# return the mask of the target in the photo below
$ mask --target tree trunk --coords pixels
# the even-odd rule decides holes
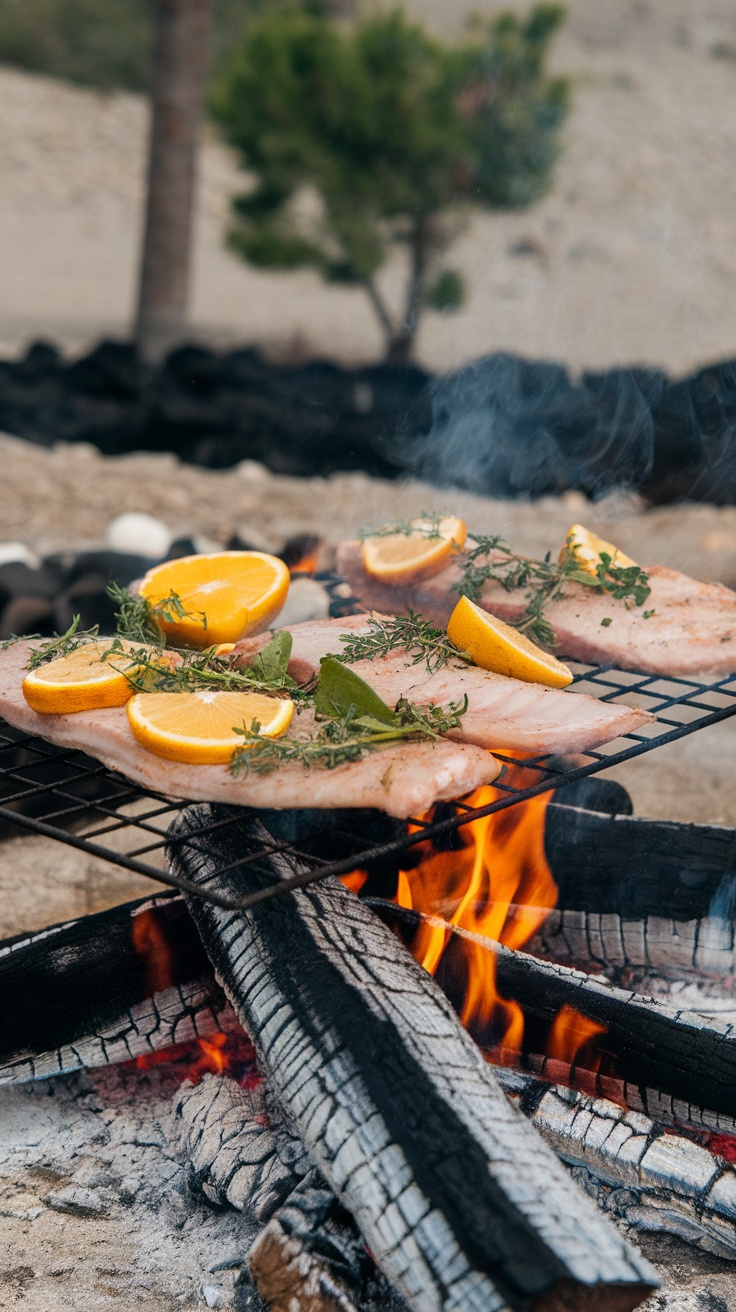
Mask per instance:
[[[158,359],[180,339],[186,312],[198,133],[202,112],[207,56],[209,0],[157,0],[152,85],[152,111],[149,150],[147,201],[135,336],[140,353],[149,360]]]

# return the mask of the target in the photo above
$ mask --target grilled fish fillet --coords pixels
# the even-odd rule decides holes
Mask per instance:
[[[286,763],[271,775],[234,778],[225,765],[186,765],[165,760],[146,751],[132,737],[124,707],[61,715],[39,715],[30,709],[21,690],[31,646],[23,641],[0,653],[0,716],[16,728],[65,746],[77,748],[146,787],[167,796],[275,809],[373,807],[401,819],[422,813],[436,801],[455,799],[496,778],[501,768],[491,754],[477,747],[448,741],[400,743],[367,754],[361,760],[331,769],[306,769],[298,763]],[[288,736],[308,738],[314,722],[311,712],[295,716]]]
[[[736,592],[720,584],[704,584],[663,566],[646,567],[652,593],[643,607],[627,608],[626,603],[576,583],[566,583],[564,598],[550,604],[544,613],[555,631],[555,654],[595,664],[613,664],[621,668],[650,674],[716,679],[736,672]],[[454,563],[432,578],[409,585],[390,585],[369,575],[364,569],[360,542],[342,542],[338,550],[337,569],[366,608],[399,614],[411,609],[444,628],[459,596],[450,588],[461,579],[459,567]],[[485,585],[479,604],[496,616],[508,621],[517,619],[526,609],[526,589],[508,592],[494,581]]]
[[[447,705],[468,696],[468,708],[462,719],[462,727],[447,735],[457,740],[497,750],[507,749],[536,754],[570,754],[590,750],[622,735],[637,730],[655,719],[650,713],[626,705],[600,701],[594,697],[546,687],[494,674],[459,661],[430,675],[424,663],[413,664],[404,652],[396,651],[386,657],[354,663],[349,667],[374,688],[386,703],[394,706],[401,696],[418,705]],[[357,615],[342,619],[307,622],[292,626],[292,670],[300,678],[319,669],[320,656],[342,652],[341,634],[367,632],[366,616]],[[270,635],[260,635],[236,645],[246,659],[267,644]]]

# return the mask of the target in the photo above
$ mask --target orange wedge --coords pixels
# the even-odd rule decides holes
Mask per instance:
[[[428,578],[441,571],[448,563],[456,549],[462,548],[467,536],[466,524],[459,518],[445,517],[436,525],[423,517],[411,521],[412,532],[372,536],[365,539],[362,548],[364,567],[369,574],[390,582],[400,583]]]
[[[614,545],[601,538],[580,524],[574,524],[568,532],[559,556],[560,562],[568,554],[574,554],[581,570],[595,576],[601,553],[607,553],[612,559],[612,564],[618,568],[634,567],[636,563],[623,553]]]
[[[255,693],[207,690],[193,692],[136,694],[127,704],[127,713],[132,732],[139,743],[150,752],[167,759],[188,764],[216,764],[229,762],[236,747],[243,746],[244,739],[235,730],[258,722],[261,736],[276,738],[284,734],[291,721],[294,710],[294,702]]]
[[[572,682],[572,674],[568,667],[538,647],[523,634],[481,608],[466,597],[462,597],[455,607],[447,627],[447,634],[453,644],[470,655],[477,666],[502,675],[555,688],[565,687]]]
[[[187,614],[170,622],[159,617],[159,621],[168,639],[175,645],[201,648],[237,641],[241,638],[266,629],[283,607],[289,587],[290,576],[288,568],[277,558],[265,553],[232,551],[185,557],[168,562],[149,571],[141,582],[140,593],[154,605],[176,592]]]
[[[49,662],[30,672],[23,681],[22,690],[26,701],[33,710],[42,714],[64,714],[123,705],[133,695],[133,690],[125,675],[112,666],[121,664],[124,657],[112,658],[112,664],[102,660],[102,654],[110,648],[111,640],[88,643],[69,654]]]

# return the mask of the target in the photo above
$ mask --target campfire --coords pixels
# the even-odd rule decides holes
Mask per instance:
[[[610,761],[625,759],[734,713],[728,680],[706,689],[691,682],[638,677],[634,690],[660,714],[660,723],[613,748],[564,759],[509,758],[497,782],[404,823],[371,811],[283,812],[205,805],[183,807],[130,784],[81,756],[7,730],[2,741],[3,819],[100,855],[110,833],[130,836],[115,861],[173,886],[170,891],[0,945],[0,986],[8,1019],[0,1047],[0,1080],[15,1083],[107,1071],[118,1081],[159,1081],[173,1111],[170,1145],[185,1163],[192,1194],[247,1220],[249,1240],[237,1265],[239,1285],[274,1309],[464,1308],[623,1309],[636,1307],[655,1284],[654,1272],[609,1220],[678,1233],[712,1254],[736,1258],[736,1049],[730,981],[735,966],[730,831],[635,819],[623,789],[592,777]],[[582,669],[580,687],[604,681],[608,697],[631,691],[632,677]],[[322,577],[336,615],[350,608],[344,584]],[[291,570],[309,567],[312,544],[301,542]],[[685,988],[691,1011],[677,1004]]]

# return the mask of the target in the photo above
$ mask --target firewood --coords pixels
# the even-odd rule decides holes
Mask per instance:
[[[554,1083],[571,1083],[646,1112],[664,1124],[736,1131],[736,1027],[725,1021],[711,1020],[611,984],[604,978],[532,957],[436,919],[371,898],[370,904],[390,926],[406,926],[408,940],[421,919],[447,929],[447,944],[436,977],[458,1010],[465,996],[465,951],[468,944],[495,957],[496,982],[500,995],[521,1005],[525,1019],[524,1051],[517,1056],[525,1068]],[[564,1006],[572,1009],[605,1030],[595,1041],[601,1064],[598,1071],[588,1070],[583,1062],[565,1062],[546,1056],[546,1041],[554,1021]],[[491,1020],[470,1021],[469,1030],[479,1045],[492,1053],[500,1045]]]
[[[528,947],[531,952],[560,961],[592,962],[601,967],[649,967],[668,972],[696,971],[701,974],[727,975],[736,967],[734,916],[736,905],[736,829],[638,819],[625,815],[607,815],[554,802],[546,810],[545,851],[558,891],[558,903]]]
[[[673,1234],[714,1255],[736,1261],[736,1167],[694,1141],[674,1134],[667,1134],[642,1112],[628,1111],[605,1099],[594,1099],[566,1088],[550,1087],[516,1072],[503,1071],[500,1077],[503,1085],[558,1155],[572,1167],[574,1176],[603,1209],[636,1228]]]
[[[0,1083],[24,1081],[129,1059],[171,1045],[233,1028],[237,1023],[221,988],[216,983],[197,934],[181,899],[166,894],[0,942],[0,997],[4,1021],[0,1031]]]
[[[496,1309],[629,1309],[638,1305],[657,1281],[649,1267],[571,1186],[559,1161],[507,1101],[492,1073],[434,982],[402,949],[395,936],[334,878],[317,887],[291,892],[242,912],[227,912],[192,896],[188,905],[223,986],[259,1053],[259,1066],[277,1102],[336,1197],[352,1215],[379,1266],[417,1312],[433,1309],[492,1312]],[[236,826],[212,830],[206,846],[187,843],[188,832],[217,816],[217,809],[199,806],[182,811],[169,832],[172,868],[204,888],[242,896],[303,868],[273,843],[276,826],[246,817]]]

